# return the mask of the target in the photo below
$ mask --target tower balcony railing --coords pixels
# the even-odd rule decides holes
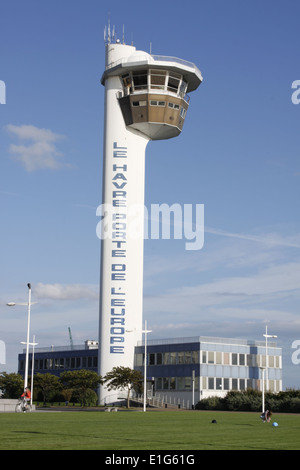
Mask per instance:
[[[133,91],[133,89],[129,87],[128,87],[122,91],[119,91],[117,94],[118,99],[131,95],[147,93],[148,94],[158,94],[174,96],[175,95],[180,98],[184,100],[188,105],[190,101],[190,96],[184,92],[179,92],[174,87],[173,92],[170,88],[172,87],[165,87],[163,86],[155,88],[152,86],[147,86],[141,85],[143,86],[135,86]]]
[[[136,61],[143,63],[147,62],[148,63],[162,62],[175,63],[181,66],[187,67],[193,69],[195,69],[195,65],[191,62],[178,58],[169,56],[155,55],[146,54],[144,55],[139,55],[136,57]],[[116,67],[121,64],[128,62],[128,58],[122,58],[118,60],[110,63],[106,65],[106,70]]]

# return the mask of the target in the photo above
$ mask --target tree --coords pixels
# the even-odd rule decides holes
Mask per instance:
[[[118,390],[127,389],[127,408],[129,408],[129,404],[130,392],[132,388],[136,388],[141,386],[142,380],[142,376],[141,372],[132,369],[128,367],[124,367],[120,366],[121,367],[115,367],[108,373],[106,375],[103,380],[106,385],[108,390]]]
[[[61,385],[58,377],[54,375],[49,373],[43,374],[37,373],[34,377],[34,385],[36,388],[41,390],[43,397],[44,403],[50,400],[54,393],[55,393],[61,390]]]
[[[60,382],[65,389],[73,389],[73,395],[79,400],[82,405],[85,405],[87,401],[91,400],[93,395],[92,393],[98,386],[102,381],[96,372],[83,369],[79,369],[81,370],[63,372],[60,376]]]
[[[1,388],[3,398],[10,398],[14,399],[20,397],[24,389],[24,380],[21,375],[20,375],[16,373],[11,373],[9,374],[3,371],[0,375],[0,390]]]

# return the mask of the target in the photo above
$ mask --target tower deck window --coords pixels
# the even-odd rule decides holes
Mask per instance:
[[[159,89],[163,90],[165,89],[165,85],[167,72],[162,70],[151,70],[150,73],[150,88],[153,89]]]
[[[174,72],[170,72],[168,79],[168,85],[167,87],[168,91],[176,93],[178,92],[178,90],[180,83],[181,79],[181,75]]]
[[[148,85],[147,74],[147,70],[142,70],[144,71],[137,71],[132,73],[133,81],[134,85],[134,89],[137,91],[147,89]]]
[[[165,107],[166,103],[165,101],[150,100],[150,105],[153,106]]]

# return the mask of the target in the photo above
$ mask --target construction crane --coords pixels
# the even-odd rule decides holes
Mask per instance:
[[[74,348],[72,336],[70,327],[68,327],[69,335],[70,345],[72,351]]]

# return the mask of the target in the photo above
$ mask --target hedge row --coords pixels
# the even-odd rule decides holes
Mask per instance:
[[[253,390],[247,390],[245,391],[231,391],[223,398],[213,396],[202,400],[197,403],[196,409],[203,410],[243,411],[250,411],[261,412],[262,408],[262,396],[261,392]],[[300,413],[300,390],[288,390],[288,391],[275,394],[276,393],[265,393],[265,409],[269,409],[273,412]]]

